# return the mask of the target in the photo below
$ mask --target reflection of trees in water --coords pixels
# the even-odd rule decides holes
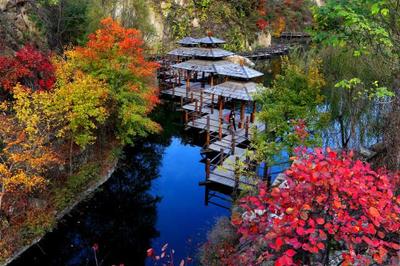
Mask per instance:
[[[158,235],[155,226],[157,216],[156,205],[159,199],[148,193],[152,180],[158,177],[158,170],[164,149],[162,145],[147,142],[126,149],[124,158],[120,161],[118,169],[110,180],[89,200],[81,204],[59,226],[55,232],[50,234],[36,246],[32,248],[18,261],[14,265],[94,265],[94,259],[92,247],[96,242],[99,246],[98,256],[99,261],[103,261],[103,265],[109,265],[123,263],[127,265],[144,265],[146,248],[150,246],[150,240]]]
[[[128,147],[120,161],[117,170],[106,184],[90,199],[80,204],[58,227],[54,232],[49,234],[37,245],[28,250],[19,260],[15,261],[12,266],[38,265],[42,266],[49,265],[95,265],[92,246],[96,243],[99,247],[98,256],[101,265],[110,265],[123,263],[127,265],[145,265],[146,249],[151,245],[151,240],[159,235],[155,227],[157,216],[157,202],[160,200],[149,193],[152,181],[158,177],[158,171],[165,148],[170,145],[173,137],[180,137],[183,143],[192,143],[192,137],[184,132],[181,122],[181,113],[175,111],[170,104],[160,105],[151,115],[163,128],[162,134],[151,136],[145,141],[138,141],[134,147]]]

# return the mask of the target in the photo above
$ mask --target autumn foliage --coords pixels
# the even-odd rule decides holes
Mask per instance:
[[[15,85],[19,82],[32,90],[50,90],[53,86],[56,80],[53,66],[49,56],[39,51],[32,46],[28,44],[16,52],[14,56],[4,56],[0,57],[0,87],[7,91],[12,91]]]
[[[248,244],[247,248],[241,251],[233,265],[252,265],[274,260],[275,265],[327,264],[336,250],[342,255],[343,265],[368,265],[372,264],[399,265],[400,195],[398,194],[399,174],[372,170],[369,165],[353,159],[353,153],[339,153],[329,150],[316,149],[313,153],[303,151],[290,169],[286,171],[286,181],[284,186],[276,187],[269,191],[261,184],[257,195],[241,198],[240,205],[243,210],[243,215],[234,214],[232,220],[241,236],[241,243]]]
[[[142,136],[150,132],[155,132],[159,130],[159,126],[148,118],[147,115],[159,101],[158,96],[158,89],[155,85],[155,74],[158,64],[153,62],[147,61],[144,56],[144,44],[139,30],[133,29],[126,29],[109,17],[101,22],[101,28],[89,36],[89,41],[86,46],[76,48],[66,52],[68,60],[74,62],[74,64],[84,72],[90,74],[109,85],[112,91],[113,99],[116,103],[114,117],[117,122],[116,125],[119,139],[125,143],[131,143],[134,136]]]
[[[74,197],[99,175],[92,172],[88,177],[84,176],[78,188],[70,188],[66,185],[80,169],[93,160],[105,162],[100,168],[106,168],[111,150],[116,146],[134,142],[135,137],[158,131],[160,127],[147,116],[158,102],[155,74],[157,64],[146,60],[144,56],[144,43],[138,30],[124,28],[111,19],[104,19],[99,30],[89,36],[89,41],[85,46],[72,48],[61,56],[49,56],[28,45],[16,52],[14,56],[0,57],[0,91],[7,95],[0,105],[0,261],[15,252],[16,246],[25,244],[41,234],[51,226],[59,199],[63,202],[69,202],[68,197]],[[41,217],[48,222],[42,222],[37,214],[40,208],[45,208],[48,215]],[[31,202],[40,202],[40,207]],[[112,144],[104,143],[105,138]]]
[[[278,36],[285,30],[292,31],[300,31],[301,25],[304,25],[304,21],[308,20],[310,16],[307,10],[307,2],[302,0],[287,0],[283,1],[279,0],[258,0],[257,7],[257,13],[259,18],[256,23],[256,26],[262,31],[267,28],[272,31],[273,35]]]

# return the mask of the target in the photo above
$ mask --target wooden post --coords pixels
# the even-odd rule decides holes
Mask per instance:
[[[245,128],[245,136],[248,140],[249,134],[248,135],[249,132],[249,118],[247,115],[246,119]]]
[[[203,91],[201,91],[200,94],[200,111],[199,109],[200,113],[202,113],[203,99]]]
[[[210,86],[213,87],[214,85],[214,77],[212,72],[211,75],[211,79]]]
[[[186,125],[189,121],[187,120],[189,120],[188,115],[188,111],[186,111],[184,113],[184,117],[185,123]]]
[[[192,126],[194,126],[195,122],[194,124],[195,120],[195,116],[193,113],[191,120],[192,118]]]
[[[221,142],[223,133],[222,130],[222,119],[218,119],[219,123],[219,129],[218,127],[219,131],[218,130],[219,133],[219,139]]]
[[[251,117],[250,120],[251,118],[250,122],[253,123],[254,123],[256,110],[256,103],[254,100],[253,105],[253,112],[251,113]]]
[[[172,91],[172,96],[175,97],[175,86],[173,86]]]
[[[240,117],[239,128],[243,128],[245,116],[245,105],[244,101],[241,102]]]
[[[211,97],[211,114],[215,113],[214,112],[214,94],[212,94]]]
[[[207,118],[206,133],[206,147],[208,148],[210,144],[210,117],[208,114]]]
[[[201,88],[205,88],[205,80],[204,82],[205,78],[205,72],[202,72],[202,73]]]
[[[235,135],[233,131],[232,133],[231,148],[231,152],[233,156],[235,153],[235,145],[236,147],[235,139]]]
[[[181,72],[182,71],[178,70],[178,83],[180,86],[181,82]]]
[[[190,91],[190,72],[188,69],[186,76],[187,74],[186,79],[186,88],[187,92]]]
[[[199,110],[198,102],[197,98],[196,100],[195,98],[195,112],[197,113],[199,112],[198,108]]]
[[[219,96],[219,118],[222,119],[223,117],[222,110],[223,112],[223,97],[221,96]]]
[[[206,181],[208,181],[210,176],[210,166],[211,164],[210,159],[207,158],[206,163],[206,170],[205,168],[206,174]]]
[[[220,156],[219,165],[222,166],[224,157],[223,154],[224,156],[224,152],[223,148],[220,148]]]
[[[194,97],[193,92],[191,92],[190,101],[193,102],[194,101]]]
[[[206,133],[206,147],[209,148],[210,142],[210,116],[207,116],[207,120]]]
[[[182,95],[180,98],[180,104],[182,108],[184,104],[184,103]]]

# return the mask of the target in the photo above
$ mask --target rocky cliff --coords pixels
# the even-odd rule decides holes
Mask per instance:
[[[9,53],[18,49],[23,44],[28,42],[36,45],[40,47],[44,47],[46,42],[45,41],[33,22],[30,15],[35,10],[34,2],[26,0],[0,0],[0,54]]]

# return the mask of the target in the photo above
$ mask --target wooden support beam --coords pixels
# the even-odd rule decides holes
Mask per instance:
[[[186,75],[186,89],[188,93],[190,90],[190,72],[189,69],[186,73],[187,77]]]
[[[212,94],[211,97],[211,114],[215,113],[214,112],[214,94]]]
[[[199,113],[199,110],[198,99],[195,99],[195,112],[198,113]]]
[[[193,92],[191,92],[190,97],[190,101],[193,102],[194,101],[194,97]]]
[[[247,140],[249,136],[249,118],[247,115],[246,119],[245,128],[245,136]]]
[[[256,103],[254,100],[253,105],[253,110],[251,114],[251,117],[250,120],[251,118],[250,122],[253,123],[254,123],[255,119],[256,107]]]
[[[184,102],[183,97],[181,95],[180,100],[180,104],[182,108],[184,104]]]
[[[243,101],[241,102],[240,117],[240,121],[238,126],[239,128],[243,128],[245,116],[245,102]]]
[[[220,148],[220,156],[219,165],[222,166],[224,159],[224,149],[222,148]]]
[[[206,173],[206,181],[208,181],[210,176],[210,167],[211,163],[210,159],[207,158],[206,161],[205,169]]]
[[[235,148],[236,144],[235,135],[233,131],[232,132],[231,148],[231,152],[233,156],[235,153]]]
[[[208,129],[206,132],[206,148],[209,148],[210,142],[210,132]]]
[[[222,119],[219,119],[219,129],[218,127],[219,138],[220,142],[222,139],[223,132],[222,129]]]
[[[200,113],[202,113],[203,101],[203,91],[201,91],[200,94],[200,111],[199,109]]]
[[[202,73],[201,88],[205,88],[205,72],[202,72]]]
[[[223,117],[223,112],[222,114],[223,110],[223,102],[224,100],[222,96],[219,96],[218,105],[219,103],[219,118],[222,119]]]
[[[210,117],[208,114],[207,118],[206,131],[206,147],[208,148],[210,144]]]

